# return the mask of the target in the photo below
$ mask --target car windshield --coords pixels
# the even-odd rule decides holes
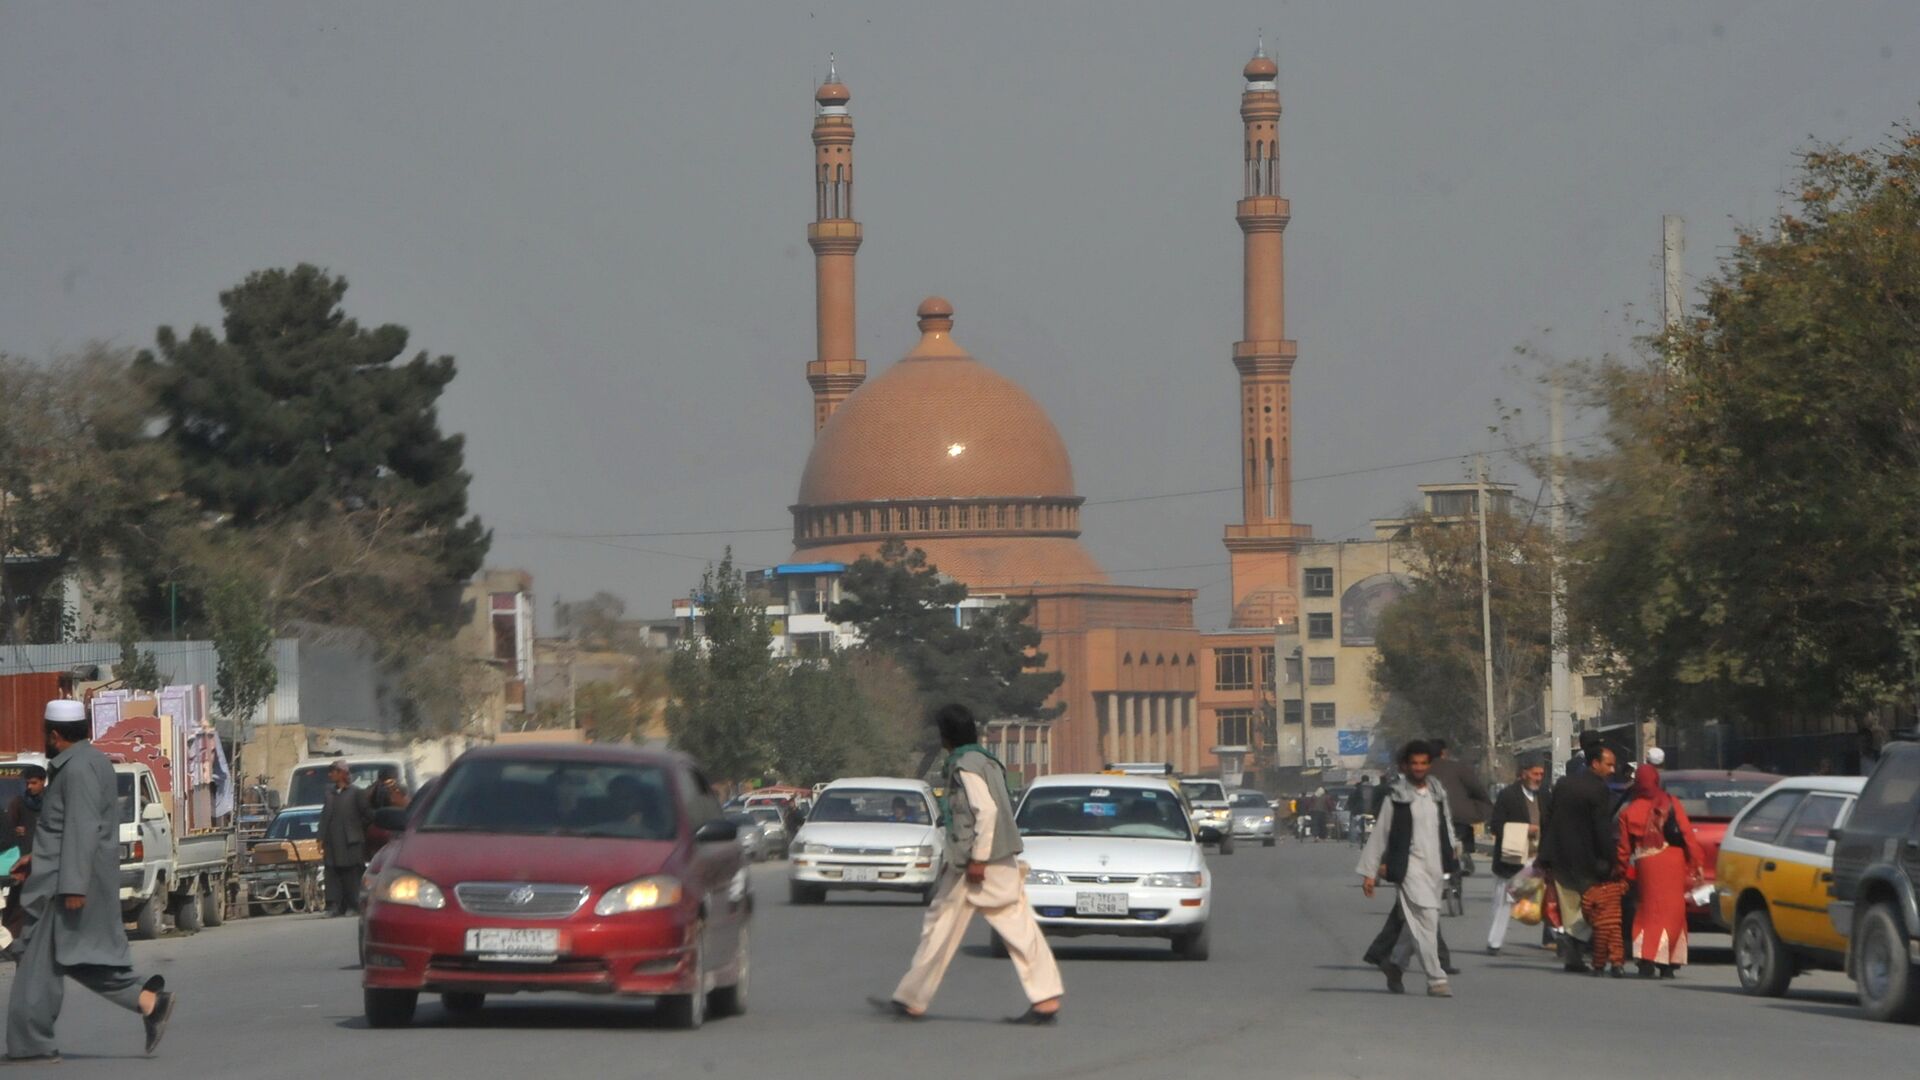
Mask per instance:
[[[1039,836],[1106,835],[1121,837],[1179,840],[1191,840],[1187,817],[1178,797],[1166,789],[1117,786],[1048,786],[1030,791],[1017,812],[1016,823],[1023,835]]]
[[[760,823],[769,823],[784,824],[784,818],[779,810],[766,807],[750,807],[747,812],[751,819]]]
[[[837,788],[824,792],[808,817],[809,822],[849,822],[927,825],[932,822],[925,798],[919,792],[899,789]]]
[[[267,829],[266,838],[299,840],[316,839],[319,834],[319,814],[312,812],[290,813],[283,812],[274,818]]]
[[[1774,782],[1771,778],[1738,779],[1725,777],[1698,779],[1696,778],[1663,778],[1663,786],[1668,793],[1681,802],[1689,817],[1696,819],[1730,819]]]
[[[290,806],[308,806],[322,804],[331,785],[327,775],[333,762],[323,761],[300,766],[293,772],[285,805]],[[362,789],[371,789],[383,763],[368,762],[348,765],[351,784]]]
[[[1243,808],[1269,809],[1268,800],[1262,795],[1256,792],[1240,792],[1235,795],[1232,801],[1232,806],[1237,809]]]
[[[1216,780],[1195,780],[1183,779],[1179,783],[1192,801],[1225,802],[1226,797],[1222,783]]]
[[[565,760],[518,760],[484,759],[461,764],[444,777],[419,827],[423,832],[458,831],[667,841],[678,835],[678,815],[667,772],[656,765]]]
[[[726,812],[723,816],[728,821],[738,826],[757,826],[758,822],[750,815],[739,812]]]

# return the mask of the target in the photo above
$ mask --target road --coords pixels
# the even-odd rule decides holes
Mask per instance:
[[[1058,943],[1069,996],[1057,1029],[1008,1028],[996,1020],[1023,1007],[1008,962],[989,958],[978,923],[927,1022],[909,1023],[871,1015],[863,997],[889,992],[913,946],[921,909],[891,900],[834,899],[822,908],[786,905],[782,864],[759,867],[751,1012],[687,1034],[657,1027],[646,1004],[547,997],[493,1001],[475,1022],[457,1023],[425,1001],[414,1029],[372,1032],[362,1024],[352,922],[298,917],[241,921],[188,938],[135,944],[137,963],[164,972],[183,1000],[159,1060],[138,1063],[138,1022],[73,986],[61,1029],[67,1076],[199,1077],[496,1076],[1073,1077],[1294,1077],[1513,1076],[1905,1076],[1920,1031],[1859,1019],[1846,980],[1830,973],[1803,977],[1787,1000],[1759,1001],[1738,994],[1722,938],[1710,939],[1676,983],[1566,976],[1518,927],[1502,958],[1484,955],[1486,878],[1479,878],[1468,917],[1443,920],[1461,967],[1454,1000],[1426,999],[1415,974],[1404,997],[1385,994],[1382,977],[1357,961],[1389,903],[1360,897],[1348,845],[1286,843],[1212,859],[1217,878],[1213,960],[1177,962],[1163,945],[1088,938]]]

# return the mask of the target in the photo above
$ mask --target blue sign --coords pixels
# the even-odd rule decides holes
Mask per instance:
[[[1364,756],[1369,752],[1372,732],[1363,730],[1341,730],[1337,732],[1338,753],[1343,756]]]

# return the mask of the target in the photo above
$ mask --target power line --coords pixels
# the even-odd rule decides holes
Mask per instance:
[[[565,532],[539,530],[501,533],[508,537],[561,539],[592,542],[605,540],[734,535],[791,534],[792,525],[773,527],[605,532],[599,533]],[[1458,460],[1465,455],[1457,454],[1364,467],[1293,478],[1293,485],[1397,470]],[[1111,506],[1166,499],[1235,492],[1242,489],[1237,485],[1085,500],[1086,506]],[[1531,443],[1514,445],[1501,452],[1510,454],[1549,445],[1552,440],[1541,440]],[[1590,435],[1563,441],[1563,445],[1576,445],[1594,441],[1602,436]],[[705,558],[669,552],[648,552],[687,558]]]

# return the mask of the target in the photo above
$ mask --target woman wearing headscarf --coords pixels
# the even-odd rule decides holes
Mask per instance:
[[[1676,969],[1687,962],[1687,891],[1703,880],[1703,857],[1683,805],[1662,788],[1658,768],[1644,763],[1636,771],[1627,804],[1620,814],[1619,859],[1635,892],[1637,904],[1632,927],[1631,950],[1642,977],[1674,978]]]

